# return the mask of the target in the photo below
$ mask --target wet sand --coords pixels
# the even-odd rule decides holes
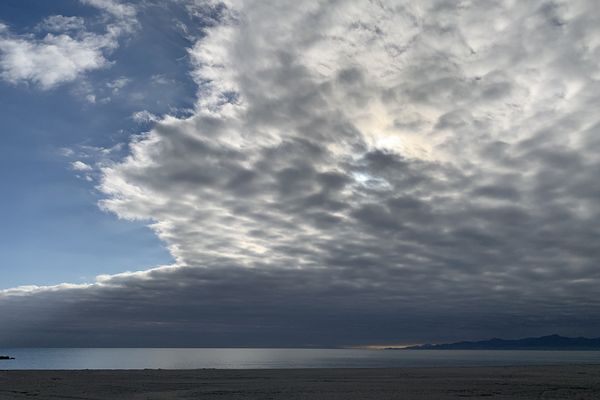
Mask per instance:
[[[216,399],[404,399],[537,399],[600,399],[600,365],[563,365],[559,366],[540,366],[439,368],[357,369],[291,369],[269,370],[109,370],[63,371],[0,371],[0,399]]]

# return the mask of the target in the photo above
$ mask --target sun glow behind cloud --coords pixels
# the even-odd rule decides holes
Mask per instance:
[[[371,148],[394,152],[404,157],[432,162],[435,161],[442,161],[444,158],[440,152],[436,152],[432,137],[428,137],[425,130],[418,124],[426,124],[423,119],[413,123],[401,123],[403,115],[392,115],[384,105],[379,102],[367,107],[364,111],[364,115],[357,116],[355,124],[364,136],[366,141]],[[421,117],[424,113],[415,113]],[[434,119],[432,115],[427,121]]]

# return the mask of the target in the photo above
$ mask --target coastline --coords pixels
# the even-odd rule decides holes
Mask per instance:
[[[563,364],[555,365],[489,367],[451,367],[370,368],[259,369],[233,370],[210,369],[190,370],[0,370],[0,399],[21,399],[34,397],[38,399],[65,398],[92,399],[279,399],[441,399],[485,398],[496,399],[600,399],[600,365]]]

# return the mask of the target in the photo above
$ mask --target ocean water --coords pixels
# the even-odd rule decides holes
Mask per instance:
[[[299,368],[347,368],[477,366],[526,365],[543,365],[569,363],[600,364],[600,351],[528,351],[454,350],[373,350],[351,349],[288,349],[202,348],[198,349],[164,348],[20,348],[8,349],[0,349],[0,355],[12,355],[16,360],[0,360],[0,370],[7,369],[195,369],[207,368],[230,369]]]

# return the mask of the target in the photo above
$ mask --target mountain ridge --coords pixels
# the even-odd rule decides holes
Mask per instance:
[[[538,337],[531,337],[519,339],[506,339],[494,338],[486,340],[476,341],[463,341],[451,343],[433,344],[427,344],[398,348],[391,347],[387,349],[400,350],[596,350],[600,351],[600,337],[596,338],[574,337],[565,337],[556,334]]]

